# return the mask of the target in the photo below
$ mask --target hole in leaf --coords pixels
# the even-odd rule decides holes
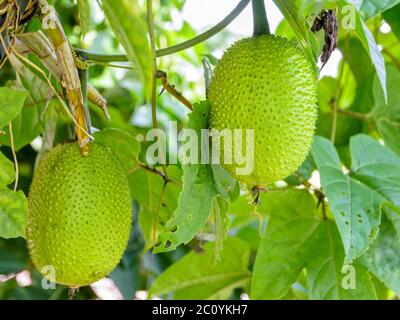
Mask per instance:
[[[161,245],[162,243],[162,241],[158,241],[155,243],[155,247],[157,247]]]
[[[169,248],[171,245],[171,241],[169,240],[167,240],[164,247],[167,248]]]

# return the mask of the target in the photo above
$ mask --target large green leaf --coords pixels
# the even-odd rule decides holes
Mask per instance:
[[[16,117],[21,111],[27,96],[27,92],[6,87],[1,87],[0,90],[0,128],[3,127],[16,118]]]
[[[0,237],[7,238],[25,237],[25,228],[27,217],[27,202],[24,194],[22,191],[14,192],[7,188],[1,186],[0,191]]]
[[[367,20],[376,16],[381,13],[382,13],[400,3],[400,0],[347,0],[347,2],[353,4],[360,12],[365,20]]]
[[[308,298],[321,300],[352,299],[372,299],[376,297],[373,285],[366,271],[358,266],[353,266],[356,271],[356,289],[346,289],[342,284],[346,275],[342,271],[344,252],[339,233],[333,221],[324,219],[318,214],[316,204],[312,196],[306,190],[291,190],[274,197],[275,201],[271,205],[271,217],[265,237],[262,241],[257,254],[252,280],[251,295],[253,299],[279,299],[285,296],[299,277],[302,269],[306,269],[307,276]]]
[[[14,165],[12,161],[11,161],[0,152],[0,187],[6,186],[14,181],[15,177]]]
[[[368,136],[359,135],[352,138],[350,142],[352,161],[352,172],[351,176],[344,174],[339,158],[335,149],[329,141],[320,137],[316,137],[313,146],[312,155],[320,173],[322,185],[328,199],[341,235],[346,255],[345,263],[349,263],[366,251],[371,242],[375,239],[380,220],[382,205],[387,203],[393,206],[400,206],[400,157],[398,157],[387,148]]]
[[[150,295],[159,295],[174,292],[174,299],[227,299],[235,288],[240,287],[245,287],[248,283],[250,279],[250,273],[247,268],[250,254],[250,248],[246,243],[236,238],[229,238],[224,243],[224,247],[220,254],[221,258],[219,263],[214,263],[213,253],[214,249],[214,243],[207,243],[204,247],[205,252],[200,253],[192,252],[176,262],[172,265],[157,278],[150,288]]]
[[[377,78],[374,84],[374,93],[375,105],[371,115],[374,119],[379,132],[386,144],[396,152],[400,154],[400,95],[399,85],[400,83],[400,73],[396,66],[388,65],[388,101],[386,102],[378,81]]]
[[[115,35],[125,50],[127,55],[139,77],[144,84],[145,89],[147,93],[151,89],[152,67],[152,62],[150,48],[148,41],[146,24],[141,16],[139,1],[135,0],[104,0],[102,3],[102,7],[106,16]]]
[[[396,294],[400,294],[400,234],[395,225],[400,222],[399,214],[388,211],[387,214],[382,216],[382,221],[378,237],[366,254],[361,257],[361,263],[377,276],[386,286],[396,292]]]
[[[218,196],[229,200],[229,195],[228,190],[232,189],[236,186],[236,182],[218,165],[194,164],[190,163],[183,166],[183,188],[179,198],[179,202],[178,207],[171,219],[166,225],[167,230],[158,236],[160,243],[155,248],[155,253],[174,250],[179,245],[191,241],[197,232],[201,231],[207,222],[211,212],[213,199]],[[188,127],[196,131],[198,137],[200,137],[200,130],[208,127],[208,119],[210,111],[210,104],[207,102],[202,102],[194,105],[194,110],[189,117]],[[200,156],[202,146],[198,145],[198,153]]]

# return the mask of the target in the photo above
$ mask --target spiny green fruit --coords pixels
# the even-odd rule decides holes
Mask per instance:
[[[89,155],[85,157],[81,153],[77,143],[72,143],[57,146],[46,155],[40,163],[35,173],[30,190],[28,205],[29,210],[27,230],[27,239],[29,251],[34,264],[46,277],[55,282],[72,287],[77,287],[90,284],[107,275],[119,262],[126,247],[130,232],[131,224],[131,199],[126,176],[117,157],[104,145],[97,143],[91,143]],[[54,275],[51,268],[45,266],[54,266]]]
[[[210,115],[210,127],[220,131],[224,129],[254,129],[254,170],[252,174],[246,175],[236,175],[236,168],[244,166],[236,163],[228,164],[223,163],[224,145],[221,141],[221,162],[225,169],[250,187],[264,187],[268,184],[285,178],[294,172],[304,161],[310,149],[317,119],[317,98],[316,77],[311,64],[302,51],[296,44],[278,36],[268,35],[243,39],[235,43],[226,51],[216,67],[209,89],[209,97],[212,107]],[[246,150],[246,144],[245,133],[243,133],[243,155]]]

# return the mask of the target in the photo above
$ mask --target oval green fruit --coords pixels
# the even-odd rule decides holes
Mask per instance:
[[[209,89],[209,99],[212,105],[210,117],[210,127],[219,131],[226,129],[254,129],[254,170],[248,175],[238,175],[236,169],[244,165],[233,162],[225,165],[223,156],[220,161],[226,170],[250,187],[264,187],[268,184],[285,178],[294,172],[304,161],[311,147],[317,118],[317,89],[316,76],[312,66],[300,48],[295,44],[283,38],[271,35],[265,35],[256,37],[243,39],[235,43],[226,51],[216,67]],[[243,133],[243,154],[246,149],[245,131]],[[224,152],[224,144],[221,142],[221,156]]]
[[[131,199],[126,176],[118,159],[107,147],[98,143],[91,143],[88,157],[83,157],[76,142],[57,146],[48,153],[40,163],[35,173],[31,186],[28,203],[29,215],[28,213],[27,236],[28,248],[34,264],[46,277],[55,282],[72,287],[77,287],[90,284],[107,275],[119,262],[127,244],[131,227]]]

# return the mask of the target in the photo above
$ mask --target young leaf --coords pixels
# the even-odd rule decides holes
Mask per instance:
[[[6,186],[11,183],[15,180],[15,176],[14,165],[12,161],[11,161],[0,152],[0,187],[2,187]]]
[[[213,259],[214,243],[207,243],[204,247],[205,252],[201,253],[192,252],[176,262],[172,265],[158,277],[152,285],[149,291],[150,295],[162,295],[170,292],[174,292],[174,299],[227,299],[235,288],[239,287],[243,287],[250,281],[250,274],[247,268],[250,254],[250,248],[246,243],[236,238],[229,238],[224,243],[223,249],[220,254],[221,258],[219,263],[215,264]]]
[[[25,237],[25,228],[27,217],[27,201],[23,192],[22,191],[14,192],[7,188],[2,187],[0,190],[0,237],[7,238]]]
[[[361,258],[361,263],[379,278],[389,288],[393,290],[396,294],[400,294],[400,234],[398,230],[396,230],[395,224],[400,221],[398,214],[386,210],[387,215],[383,215],[379,234],[376,241],[372,244],[370,249]]]
[[[128,57],[144,85],[146,92],[151,88],[152,66],[151,54],[147,36],[147,30],[146,25],[141,16],[140,11],[139,1],[113,0],[104,0],[102,3],[102,7],[111,27],[119,41],[124,48]]]
[[[6,87],[1,87],[0,90],[0,128],[2,128],[17,117],[17,116],[21,111],[28,94],[27,92]]]

